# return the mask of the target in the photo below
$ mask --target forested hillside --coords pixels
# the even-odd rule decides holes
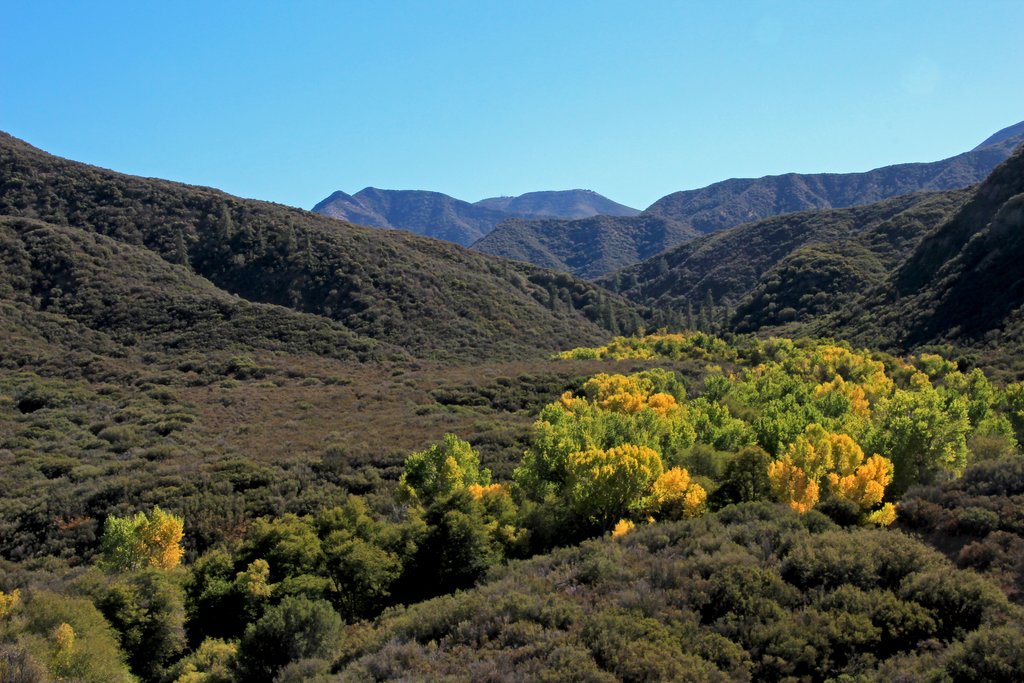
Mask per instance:
[[[274,204],[238,199],[214,190],[127,176],[53,157],[7,135],[0,137],[0,213],[99,233],[123,243],[145,247],[169,262],[185,267],[225,291],[253,302],[279,305],[337,320],[354,334],[397,345],[419,357],[474,358],[520,357],[534,352],[538,344],[553,351],[568,344],[599,340],[610,331],[635,329],[641,322],[640,312],[595,286],[565,276],[484,256],[445,243],[398,232],[383,233]]]
[[[580,277],[593,278],[653,256],[676,244],[687,241],[699,234],[684,224],[670,219],[644,215],[632,218],[600,216],[568,222],[557,220],[507,220],[487,236],[471,246],[475,250],[574,274]]]
[[[965,190],[940,193],[914,194],[863,207],[791,214],[739,226],[700,238],[598,281],[634,300],[684,311],[704,308],[709,294],[716,306],[739,307],[738,320],[748,331],[777,320],[752,319],[746,322],[747,299],[764,300],[763,314],[790,308],[790,298],[802,308],[820,292],[825,292],[830,306],[884,280],[930,229],[952,214],[970,195]]]

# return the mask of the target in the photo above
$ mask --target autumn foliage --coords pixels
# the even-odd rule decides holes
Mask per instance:
[[[119,517],[112,515],[105,522],[101,546],[104,564],[113,569],[125,571],[147,567],[169,569],[179,566],[184,553],[181,543],[184,535],[184,522],[182,518],[155,507],[150,515],[140,512],[130,517]]]

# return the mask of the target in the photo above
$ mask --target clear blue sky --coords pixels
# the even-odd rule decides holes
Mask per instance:
[[[896,162],[936,160],[964,151],[1001,128],[1024,119],[1024,1],[877,1],[683,2],[527,1],[413,2],[60,2],[3,0],[0,24],[0,128],[52,153],[125,172],[219,187],[229,192],[308,208],[336,188],[352,193],[366,186],[441,191],[467,200],[544,189],[589,188],[641,209],[670,192],[729,178],[789,172],[858,171]]]

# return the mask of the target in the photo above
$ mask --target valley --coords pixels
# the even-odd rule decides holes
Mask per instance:
[[[974,187],[915,192],[857,206],[787,213],[716,230],[672,247],[653,220],[646,240],[662,245],[655,257],[593,280],[403,232],[359,225],[211,189],[125,175],[52,156],[8,135],[0,138],[0,457],[5,489],[0,505],[0,679],[187,682],[432,679],[633,680],[892,680],[895,675],[944,680],[996,680],[1021,670],[1024,530],[1020,523],[1024,399],[1017,244],[1024,151],[1017,150]],[[641,256],[624,243],[608,251],[608,264]],[[644,216],[580,220],[638,225]]]

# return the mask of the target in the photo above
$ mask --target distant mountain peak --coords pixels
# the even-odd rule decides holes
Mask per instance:
[[[331,217],[373,227],[399,229],[468,246],[476,242],[491,231],[502,221],[513,218],[581,218],[599,215],[632,216],[639,214],[638,210],[616,203],[591,190],[538,191],[516,196],[504,196],[485,199],[475,203],[466,202],[436,191],[418,190],[395,190],[367,187],[352,195],[338,190],[313,207],[313,211]]]

